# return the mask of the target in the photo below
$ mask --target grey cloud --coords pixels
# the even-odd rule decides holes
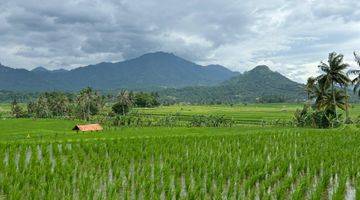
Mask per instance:
[[[0,28],[0,61],[8,66],[33,68],[38,65],[46,66],[51,68],[80,66],[105,61],[115,61],[135,57],[147,52],[159,50],[173,52],[188,59],[204,64],[217,63],[227,66],[235,70],[244,71],[260,63],[268,63],[270,67],[299,81],[314,71],[310,66],[326,57],[328,53],[335,50],[344,53],[347,57],[351,56],[351,52],[360,46],[360,3],[356,0],[343,0],[339,1],[313,0],[299,1],[275,0],[270,3],[264,0],[188,1],[170,0],[166,1],[150,0],[81,0],[77,1],[67,0],[2,0],[0,4],[0,23],[4,24]]]

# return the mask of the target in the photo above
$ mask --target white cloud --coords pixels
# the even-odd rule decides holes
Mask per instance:
[[[360,2],[356,0],[296,0],[292,1],[282,0],[267,1],[263,0],[190,1],[126,0],[76,0],[2,0],[0,6],[0,61],[7,66],[31,68],[41,65],[51,68],[65,67],[70,68],[105,61],[116,61],[138,56],[144,53],[161,50],[172,52],[199,63],[206,64],[215,63],[224,65],[234,70],[245,71],[259,64],[267,64],[271,68],[297,81],[305,81],[307,76],[316,74],[318,62],[326,59],[329,52],[335,51],[344,54],[346,62],[353,63],[352,51],[360,49]]]

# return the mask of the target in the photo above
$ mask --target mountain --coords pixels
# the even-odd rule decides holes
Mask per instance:
[[[202,66],[186,60],[171,53],[159,52],[145,54],[139,57],[121,62],[111,63],[105,62],[78,68],[68,71],[64,70],[58,71],[51,71],[42,67],[38,67],[31,71],[14,69],[3,66],[1,68],[6,68],[0,76],[0,89],[7,90],[41,91],[48,90],[53,90],[76,91],[88,86],[102,90],[109,90],[125,88],[130,89],[163,88],[178,88],[188,86],[209,86],[218,84],[238,74],[229,70],[222,66],[218,65]],[[29,86],[23,84],[25,83],[29,84]],[[6,83],[10,78],[10,82]]]
[[[24,69],[15,69],[8,67],[4,66],[0,64],[0,89],[6,90],[19,91],[33,91],[34,89],[43,91],[46,90],[50,90],[53,88],[49,86],[53,84],[47,80],[46,77],[44,77],[40,74],[36,72],[32,72]]]
[[[163,101],[175,102],[204,103],[209,103],[226,102],[230,103],[239,102],[254,102],[258,101],[267,102],[281,102],[302,100],[305,98],[304,85],[295,82],[289,79],[277,72],[271,71],[267,66],[261,65],[263,66],[258,66],[251,70],[227,80],[216,86],[194,87],[187,87],[180,89],[171,89],[159,91]]]
[[[62,73],[67,72],[69,71],[65,69],[61,69],[49,70],[44,67],[40,66],[38,67],[37,67],[31,70],[31,72],[44,74],[49,73]]]
[[[219,72],[223,77],[224,75],[224,79],[226,77],[233,77],[235,73],[235,75],[241,74],[239,72],[235,72],[231,71],[227,68],[221,65],[209,65],[205,66],[205,67],[209,73],[210,73],[214,76],[218,75]]]
[[[65,69],[54,69],[56,70],[52,70],[51,72],[56,73],[64,73],[69,71]]]
[[[41,73],[45,72],[49,72],[49,70],[41,66],[37,67],[31,70],[33,72],[37,72]]]

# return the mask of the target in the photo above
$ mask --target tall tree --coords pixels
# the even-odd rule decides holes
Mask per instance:
[[[24,113],[22,107],[17,103],[16,99],[14,99],[11,105],[11,112],[14,117],[17,118],[23,117]]]
[[[129,111],[134,102],[133,97],[133,93],[129,93],[128,91],[124,90],[120,92],[117,98],[117,103],[114,104],[112,108],[115,113],[123,115],[127,114]]]
[[[359,91],[360,85],[360,69],[355,69],[357,70],[349,70],[348,73],[350,75],[356,75],[354,79],[350,82],[354,85],[353,91],[355,93],[353,94],[358,93],[359,98],[360,96],[360,89]],[[360,67],[360,56],[355,53],[357,52],[354,52],[354,54],[355,60],[359,67]]]
[[[83,118],[81,119],[89,120],[91,116],[96,114],[100,111],[103,106],[103,100],[99,94],[91,88],[87,87],[79,92],[76,99],[77,107],[77,113],[78,117]]]
[[[337,107],[338,105],[336,101],[336,88],[334,87],[338,86],[336,85],[343,86],[347,85],[350,81],[350,80],[347,75],[343,72],[349,65],[345,63],[343,63],[343,55],[332,52],[331,54],[330,52],[328,59],[328,63],[320,62],[322,63],[318,66],[324,74],[320,75],[317,79],[319,84],[325,92],[328,88],[330,88],[332,96],[332,101],[334,112],[337,121],[338,120]]]
[[[334,111],[335,109],[334,107],[337,107],[343,110],[346,110],[347,100],[346,96],[347,96],[345,92],[341,90],[335,90],[335,106],[334,105],[334,94],[333,94],[331,89],[328,89],[324,91],[320,89],[317,86],[316,92],[318,95],[316,102],[316,105],[318,109],[323,109],[327,111]]]
[[[324,99],[326,95],[326,93],[328,93],[329,93],[329,89],[327,89],[327,92],[325,91],[323,87],[319,86],[319,84],[315,84],[313,88],[313,91],[310,97],[311,99],[315,98],[315,105],[318,110],[320,110],[324,108]]]
[[[56,117],[60,116],[63,117],[68,116],[70,113],[70,101],[68,97],[65,93],[59,92],[45,92],[40,95],[36,100],[36,101],[28,103],[28,112],[30,116],[41,118]]]
[[[316,78],[312,77],[309,77],[307,80],[307,84],[305,86],[305,90],[307,94],[308,101],[310,102],[312,94],[313,93],[316,82]]]

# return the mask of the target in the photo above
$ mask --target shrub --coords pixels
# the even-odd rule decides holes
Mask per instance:
[[[212,116],[196,115],[192,116],[190,120],[186,121],[181,120],[181,116],[177,114],[175,115],[156,116],[152,115],[147,115],[135,114],[133,113],[128,115],[118,115],[112,118],[112,124],[115,126],[120,126],[143,127],[161,126],[166,127],[181,127],[185,126],[192,127],[230,127],[234,125],[234,121],[230,119],[227,119],[223,116]]]
[[[155,107],[160,105],[159,101],[158,100],[158,94],[156,93],[149,93],[139,92],[141,93],[136,93],[134,97],[134,102],[135,106],[140,107]]]
[[[342,124],[337,120],[336,119],[335,113],[331,110],[314,110],[308,105],[303,105],[305,106],[301,109],[297,109],[294,115],[293,120],[295,126],[301,127],[305,127],[322,128],[337,127]],[[339,119],[341,119],[341,115],[339,113]]]
[[[194,115],[190,120],[188,126],[193,127],[231,127],[234,123],[235,122],[231,119],[226,119],[223,115],[219,116],[215,115],[206,116],[202,115]]]
[[[310,110],[311,109],[310,106],[306,105],[304,105],[302,109],[298,109],[295,111],[293,120],[295,125],[299,127],[301,127],[312,126],[313,122],[313,119],[312,114]]]
[[[128,105],[124,103],[119,102],[115,104],[112,107],[112,111],[115,113],[119,115],[123,115],[127,114],[130,110],[130,109],[129,105]]]

